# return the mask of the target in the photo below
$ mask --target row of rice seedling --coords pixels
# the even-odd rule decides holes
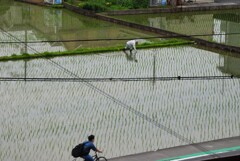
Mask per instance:
[[[0,156],[2,161],[13,160],[66,160],[71,159],[70,152],[73,146],[86,139],[87,135],[94,133],[97,137],[96,144],[104,149],[104,153],[108,158],[160,149],[187,144],[139,117],[81,83],[47,82],[0,82],[0,96],[1,100],[0,111],[2,115],[0,121],[2,130],[0,134],[2,139]],[[172,129],[189,139],[198,142],[235,136],[239,135],[239,93],[240,80],[232,80],[194,81],[176,81],[150,82],[110,82],[101,83],[97,82],[91,83],[151,118]],[[137,55],[138,63],[127,61],[124,54],[117,52],[111,55],[79,56],[75,57],[55,58],[57,62],[82,77],[145,77],[152,76],[152,68],[153,55],[156,55],[156,76],[201,75],[225,75],[217,69],[219,58],[218,54],[190,47],[177,47],[164,49],[139,51]],[[28,61],[28,77],[70,77],[65,73],[51,65],[44,60]],[[23,77],[23,72],[19,72],[19,67],[24,66],[24,62],[7,62],[1,64],[1,74],[5,76],[16,74]]]
[[[54,60],[74,73],[75,73],[81,77],[89,78],[120,77],[128,78],[129,77],[153,77],[153,60],[154,54],[156,57],[156,70],[155,77],[180,76],[205,76],[224,75],[220,70],[219,72],[218,67],[224,65],[220,60],[224,60],[225,58],[215,53],[198,49],[191,47],[175,47],[173,48],[163,48],[156,50],[155,49],[138,51],[137,57],[138,63],[133,62],[126,59],[124,54],[120,52],[116,52],[113,54],[106,54],[86,56],[82,56],[59,58],[55,58]],[[27,61],[27,77],[70,77],[69,75],[60,70],[44,59],[39,60]],[[20,62],[15,62],[17,67],[13,69],[8,69],[8,71],[11,70],[11,73],[15,73],[19,76],[24,76],[24,61]],[[2,65],[1,69],[10,68],[13,63],[11,62],[7,62],[5,63],[1,63]],[[2,75],[8,75],[3,73]]]
[[[65,104],[59,106],[55,105],[56,99],[60,98],[50,98],[46,100],[43,97],[42,102],[47,102],[48,106],[55,106],[52,112],[44,114],[39,113],[33,117],[31,116],[27,117],[23,117],[21,111],[22,108],[26,108],[30,111],[40,111],[41,108],[47,106],[39,102],[32,102],[28,105],[23,107],[17,107],[20,109],[15,111],[18,115],[17,117],[9,119],[5,124],[2,124],[3,128],[7,127],[10,123],[13,127],[14,131],[10,133],[10,138],[5,138],[6,144],[6,153],[9,155],[13,155],[10,149],[14,144],[21,148],[22,152],[29,151],[33,152],[36,151],[40,151],[43,153],[33,156],[27,153],[24,157],[32,158],[34,160],[38,160],[42,159],[41,154],[52,155],[49,158],[58,153],[62,154],[63,152],[67,153],[65,157],[69,157],[69,152],[71,147],[86,136],[92,131],[97,134],[102,144],[107,140],[106,147],[110,146],[106,153],[117,155],[115,150],[110,151],[112,147],[118,146],[122,148],[121,142],[127,142],[134,139],[138,134],[140,138],[142,133],[148,130],[147,124],[135,127],[141,120],[130,115],[126,116],[126,111],[114,109],[108,107],[114,107],[114,103],[107,101],[102,104],[99,102],[103,102],[103,99],[100,99],[93,109],[87,105],[85,107],[85,112],[73,110]],[[55,88],[50,86],[51,90],[47,90],[49,84],[45,84],[43,88],[45,88],[45,94],[49,94],[49,92]],[[25,97],[36,97],[30,93],[26,93]],[[177,141],[170,141],[164,145],[172,145]],[[56,153],[51,154],[53,148],[57,148]],[[121,150],[121,155],[125,155],[128,150],[125,151]],[[83,104],[74,103],[75,107],[80,105],[80,109]],[[10,112],[6,112],[6,116],[11,112],[15,112],[10,109],[7,110]],[[116,142],[116,145],[107,145],[111,142]],[[130,136],[129,132],[133,129],[134,134]],[[22,159],[20,154],[16,154],[18,159]],[[21,101],[25,102],[28,100],[16,100],[17,103]],[[88,120],[89,116],[91,118],[95,118],[94,121]],[[54,110],[58,111],[62,109],[62,112],[56,113]],[[17,89],[16,93],[20,93],[21,90]],[[34,104],[39,104],[42,106],[38,107]],[[106,130],[110,134],[106,136]],[[148,134],[149,140],[152,134]],[[83,97],[80,102],[84,102]],[[128,134],[126,138],[125,138],[124,134]],[[70,98],[69,102],[74,101]],[[28,88],[34,88],[34,83],[33,86]],[[146,138],[145,134],[142,139]],[[108,141],[109,137],[113,138]],[[68,118],[69,114],[72,118]],[[136,150],[141,151],[137,147]],[[22,138],[27,137],[27,140]],[[68,146],[69,140],[71,142]],[[92,93],[90,92],[91,97],[92,97]],[[64,111],[65,109],[70,112]],[[21,86],[23,85],[19,84],[17,85]],[[93,94],[94,97],[97,94]],[[133,145],[131,148],[137,145]]]
[[[147,114],[152,117],[155,116],[156,120],[165,121],[170,125],[172,124],[177,127],[177,129],[183,125],[182,121],[190,122],[186,126],[191,129],[192,127],[197,128],[201,131],[204,131],[206,139],[208,138],[208,129],[204,128],[209,128],[211,129],[216,128],[225,132],[229,130],[232,134],[237,134],[239,129],[236,125],[235,128],[229,127],[229,129],[224,127],[226,120],[230,120],[237,123],[238,122],[239,108],[239,101],[234,98],[239,96],[238,88],[232,88],[232,82],[237,81],[239,84],[239,80],[230,80],[225,82],[226,84],[224,91],[224,93],[220,92],[213,93],[214,88],[219,88],[219,83],[221,86],[222,81],[212,81],[209,85],[202,82],[210,82],[208,81],[196,81],[177,82],[173,83],[169,82],[157,82],[155,88],[159,89],[154,91],[145,87],[142,83],[133,83],[135,84],[122,83],[123,88],[130,88],[137,93],[136,95],[141,98],[145,98],[140,101],[134,99],[133,95],[126,90],[125,92],[116,90],[116,88],[120,86],[120,82],[116,87],[116,83],[112,85],[106,84],[102,84],[98,86],[103,89],[110,88],[113,92],[115,88],[115,93],[112,92],[113,95],[120,97],[123,102],[127,102],[135,107],[136,105],[140,111]],[[194,84],[192,88],[187,88],[189,83],[190,82]],[[168,90],[162,91],[163,88],[167,88]],[[140,94],[143,90],[146,94]],[[221,137],[216,134],[213,135],[216,137]],[[161,87],[156,86],[161,83]],[[207,86],[207,88],[198,88],[200,87],[204,87]],[[143,111],[141,107],[145,107]],[[169,98],[172,98],[170,103]],[[187,131],[188,134],[192,134],[191,133]],[[181,94],[175,94],[179,92]],[[198,125],[202,127],[198,128]],[[182,132],[185,132],[184,128]],[[182,87],[187,87],[185,88],[180,88]]]

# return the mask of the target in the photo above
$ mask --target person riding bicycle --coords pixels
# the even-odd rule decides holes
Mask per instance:
[[[96,148],[94,144],[93,145],[95,138],[95,136],[94,135],[90,135],[88,138],[88,141],[86,141],[82,144],[84,144],[84,149],[85,155],[80,157],[82,158],[86,161],[94,161],[93,157],[89,155],[90,151],[92,150],[96,152],[102,153],[102,151]]]

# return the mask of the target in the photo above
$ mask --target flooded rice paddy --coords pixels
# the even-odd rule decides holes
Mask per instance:
[[[84,83],[76,82],[0,82],[0,114],[1,134],[0,161],[20,161],[31,160],[35,161],[50,160],[66,161],[72,159],[70,153],[73,146],[82,141],[90,134],[96,134],[96,145],[104,150],[104,155],[109,158],[188,144],[175,137],[145,120],[89,87]],[[108,93],[128,105],[158,122],[172,129],[192,141],[200,142],[236,136],[240,134],[239,118],[240,96],[240,79],[231,80],[204,80],[141,82],[90,82],[93,86]],[[82,78],[89,78],[122,77],[126,78],[135,77],[153,77],[153,62],[155,54],[155,77],[172,76],[206,76],[239,74],[240,58],[224,55],[188,46],[184,47],[163,48],[148,50],[139,50],[136,56],[137,62],[131,61],[121,52],[117,52],[105,54],[54,58],[53,60]],[[44,59],[37,59],[32,61],[0,62],[0,77],[24,77],[25,73],[29,77],[65,78],[70,76]]]
[[[79,15],[65,9],[55,9],[48,7],[41,7],[24,3],[17,2],[13,0],[0,0],[0,42],[23,42],[22,44],[4,43],[0,43],[0,56],[24,53],[35,53],[34,50],[41,52],[49,51],[47,52],[70,50],[74,50],[79,48],[94,47],[100,47],[117,45],[125,43],[122,41],[97,41],[91,42],[87,41],[61,42],[50,42],[42,43],[38,41],[50,41],[73,40],[98,39],[123,39],[121,38],[129,39],[139,37],[151,36],[151,34],[106,22],[91,18]],[[40,43],[28,43],[37,41]]]
[[[173,81],[97,82],[92,82],[89,89],[89,84],[80,82],[0,82],[0,161],[24,161],[28,160],[37,161],[49,160],[54,161],[63,161],[72,160],[71,150],[77,143],[84,141],[89,134],[96,134],[96,145],[103,149],[105,157],[110,158],[188,144],[150,123],[98,92],[100,90],[107,93],[138,111],[194,142],[200,142],[236,136],[240,136],[240,110],[240,79],[226,80],[201,80]],[[21,41],[25,44],[0,44],[0,56],[24,53],[32,53],[36,52],[73,50],[81,47],[108,46],[125,43],[121,41],[110,42],[70,42],[64,43],[58,42],[29,44],[32,41],[109,38],[127,38],[149,36],[149,34],[78,15],[64,9],[53,9],[25,4],[13,1],[1,0],[0,5],[0,28],[8,32],[0,31],[0,41]],[[63,57],[50,59],[82,78],[125,78],[148,77],[205,76],[226,76],[231,75],[240,76],[240,58],[229,56],[229,52],[223,55],[189,46],[162,48],[146,50],[139,50],[135,58],[130,57],[121,52],[117,52],[94,55]],[[187,15],[188,16],[169,14],[140,16],[145,21],[141,22],[139,17],[128,16],[127,19],[135,22],[180,32],[190,34],[239,32],[237,11],[230,11],[234,16],[216,15],[212,13]],[[71,78],[69,74],[60,69],[49,60],[41,59],[36,60],[0,62],[0,77],[29,78]],[[235,35],[220,37],[208,37],[209,40],[238,46],[240,38]],[[226,23],[226,29],[222,26]],[[177,23],[180,27],[176,28]]]
[[[117,16],[115,17],[121,19],[140,24],[162,29],[178,33],[190,35],[196,35],[217,34],[212,36],[202,36],[198,37],[206,40],[229,45],[236,46],[240,46],[240,10],[239,9],[235,10],[227,10],[203,12],[194,12],[172,13],[146,14],[142,15],[137,15]],[[230,33],[239,33],[235,34],[226,35]]]

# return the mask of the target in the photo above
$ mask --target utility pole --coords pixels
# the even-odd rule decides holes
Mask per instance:
[[[25,27],[24,34],[24,45],[23,49],[24,48],[22,52],[23,53],[27,54],[28,52],[28,43],[27,45],[28,37],[28,32],[26,28]],[[23,20],[25,20],[25,21],[22,22],[25,24],[26,24],[26,19],[28,22],[29,18],[28,16],[30,15],[29,11],[30,11],[29,7],[26,13],[24,9],[22,12],[23,16]],[[27,60],[24,60],[24,79],[26,83],[27,73]]]
[[[25,64],[24,62],[24,79],[26,83],[27,73],[27,60],[24,60]]]
[[[26,28],[25,30],[25,35],[24,48],[24,53],[25,53],[29,52],[27,50],[28,47],[27,46],[27,33],[28,35]],[[27,73],[27,60],[24,60],[24,77],[26,83]]]
[[[154,51],[153,60],[153,85],[155,85],[156,79],[156,56],[155,52],[157,51]]]

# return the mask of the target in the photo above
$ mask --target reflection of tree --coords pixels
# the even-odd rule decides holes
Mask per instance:
[[[46,10],[45,8],[44,13],[44,22],[47,27],[60,27],[62,23],[61,24],[62,20],[62,11],[60,10],[52,10],[48,9]]]
[[[10,6],[0,6],[0,15],[4,15],[10,8]]]
[[[166,20],[177,20],[182,23],[183,22],[186,20],[191,22],[195,22],[195,15],[188,15],[178,14],[173,15],[175,16],[169,15],[171,16],[166,16]]]
[[[6,11],[10,9],[10,5],[14,4],[13,3],[13,1],[9,0],[0,0],[1,3],[0,8],[0,15],[5,14]]]

